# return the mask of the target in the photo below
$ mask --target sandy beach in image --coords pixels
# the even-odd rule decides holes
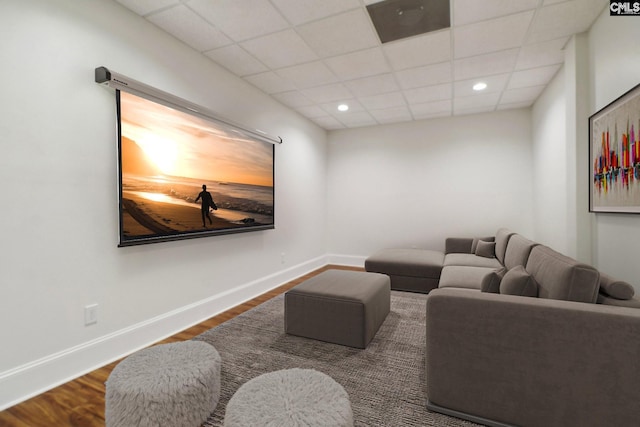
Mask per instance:
[[[200,207],[194,203],[193,207],[149,200],[134,193],[124,191],[122,200],[123,206],[122,220],[124,238],[150,235],[179,233],[218,229],[224,229],[240,227],[244,225],[233,223],[215,216],[215,212],[209,214],[213,222],[211,225],[206,219],[206,228],[202,226]]]

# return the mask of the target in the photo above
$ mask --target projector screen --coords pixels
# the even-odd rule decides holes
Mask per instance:
[[[174,240],[262,230],[274,228],[274,145],[224,123],[208,119],[196,113],[190,114],[187,109],[172,108],[126,91],[116,90],[118,123],[120,246],[126,246]]]

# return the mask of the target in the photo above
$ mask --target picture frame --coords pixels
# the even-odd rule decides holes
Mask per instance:
[[[640,83],[589,117],[589,159],[590,163],[589,184],[589,211],[596,213],[640,213]]]

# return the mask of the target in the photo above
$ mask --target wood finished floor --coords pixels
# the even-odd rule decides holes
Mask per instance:
[[[105,388],[104,384],[112,370],[119,361],[117,361],[10,408],[0,413],[0,427],[85,427],[104,426],[104,404]],[[281,294],[305,280],[329,269],[339,269],[363,271],[359,268],[329,265],[309,273],[244,303],[230,309],[201,323],[157,343],[167,343],[188,340],[246,311],[251,309],[268,300]]]

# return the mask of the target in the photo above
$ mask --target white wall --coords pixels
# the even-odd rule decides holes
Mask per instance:
[[[377,250],[387,247],[417,247],[443,250],[445,237],[493,235],[498,228],[505,226],[531,237],[532,230],[531,134],[530,109],[524,109],[337,131],[329,132],[328,216],[329,252],[344,259],[360,260]]]
[[[543,92],[534,105],[532,111],[533,159],[532,157],[533,177],[535,240],[586,263],[592,263],[591,238],[591,216],[588,211],[588,152],[587,147],[588,105],[588,59],[586,34],[573,36],[565,47],[565,58],[564,65]]]
[[[541,95],[536,102],[532,111],[532,149],[533,191],[533,214],[535,240],[566,254],[569,247],[567,236],[567,173],[566,128],[565,79],[564,69],[561,69]]]
[[[588,117],[590,113],[589,100],[589,67],[588,40],[586,32],[573,36],[565,47],[565,67],[566,142],[567,162],[566,166],[567,174],[567,237],[568,243],[567,254],[583,262],[593,265],[592,234],[593,215],[588,211],[589,195],[589,181],[590,167],[588,143]]]
[[[0,334],[0,409],[132,351],[326,263],[326,185],[327,153],[326,132],[304,119],[114,2],[97,0],[5,0],[0,3],[0,44],[2,95],[0,106],[0,177],[2,184],[0,283],[2,287]],[[281,136],[285,142],[276,148],[276,230],[122,248],[118,248],[115,98],[113,92],[93,82],[93,71],[100,65],[211,109],[232,120]],[[84,327],[84,305],[98,303],[98,324]]]
[[[606,7],[587,34],[574,37],[566,46],[565,66],[535,104],[533,110],[533,150],[535,229],[536,239],[585,262],[589,262],[602,271],[629,282],[640,292],[640,266],[635,260],[640,247],[640,216],[625,214],[589,214],[588,209],[588,178],[590,170],[588,156],[588,117],[639,83],[640,53],[640,30],[635,17],[611,17]]]
[[[635,86],[640,83],[640,27],[638,17],[611,17],[606,9],[592,27],[589,34],[590,82],[592,97],[592,114]],[[637,260],[640,249],[640,216],[627,214],[595,214],[594,243],[595,261],[599,269],[621,279],[628,281],[636,287],[636,291],[640,293],[640,265]]]

